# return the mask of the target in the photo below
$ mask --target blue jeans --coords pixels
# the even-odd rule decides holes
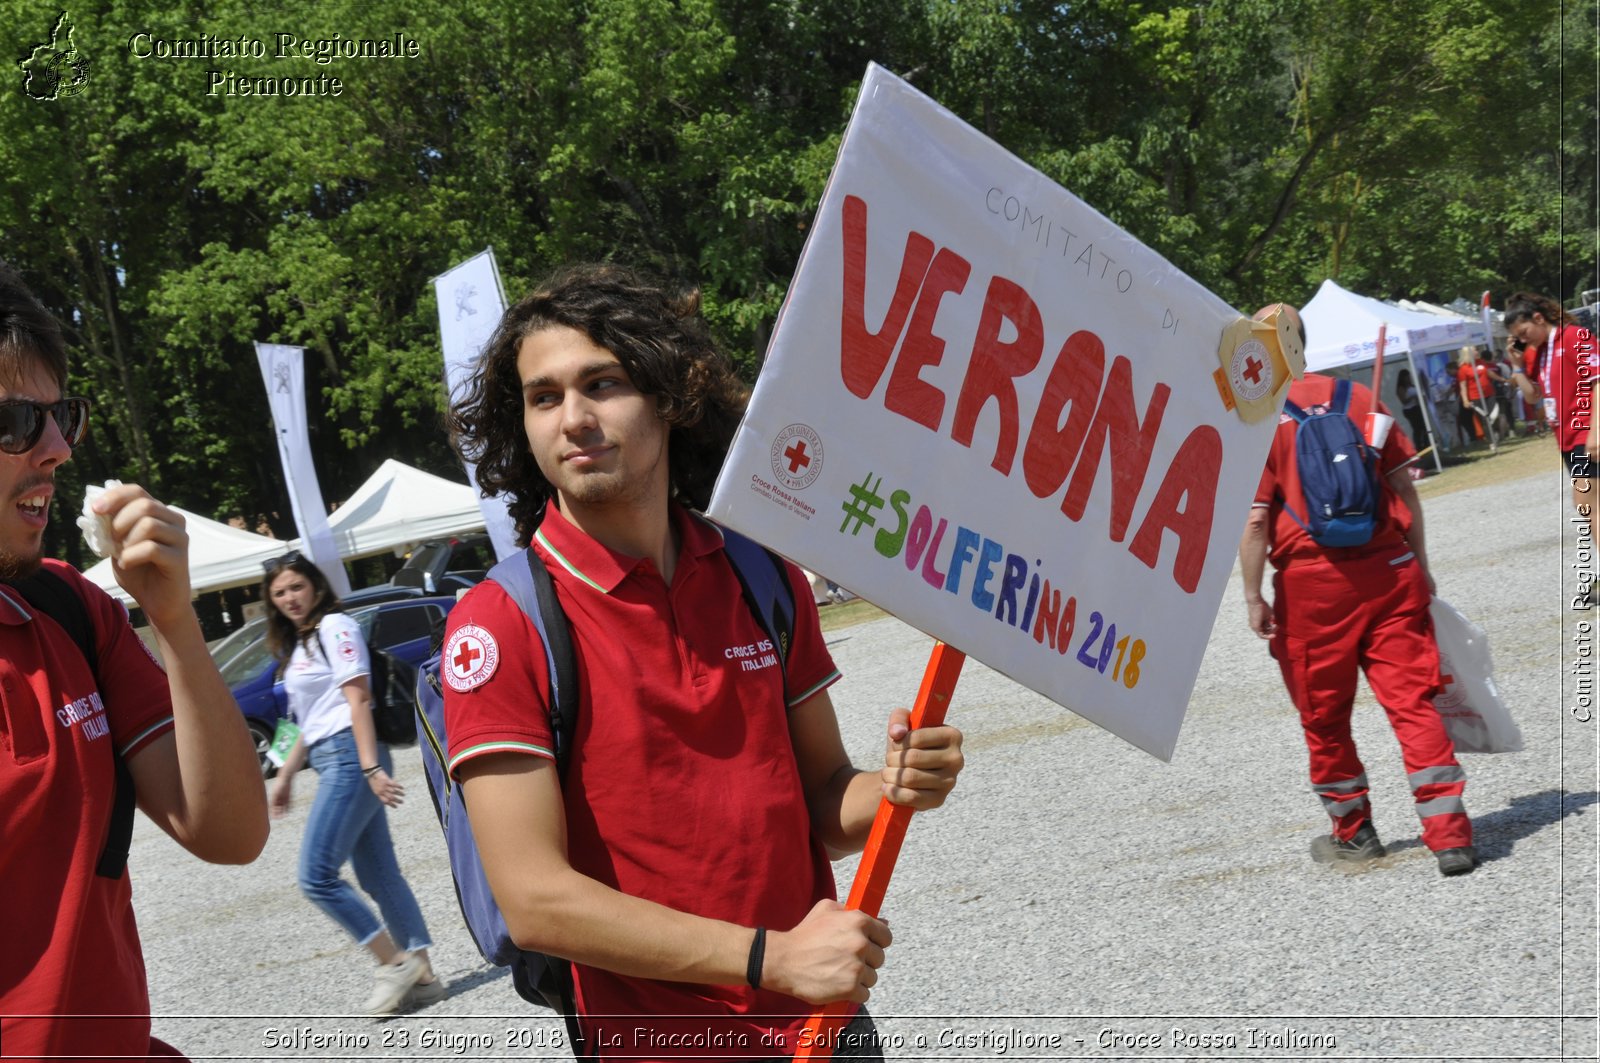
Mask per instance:
[[[431,943],[420,909],[396,861],[383,806],[362,774],[352,731],[347,728],[315,743],[309,750],[309,762],[319,775],[319,786],[308,817],[300,853],[298,881],[303,894],[363,945],[386,927],[398,948],[409,951],[430,947]],[[381,924],[361,897],[339,874],[346,860],[351,862],[361,888],[376,901],[383,918]],[[379,760],[386,771],[393,771],[389,750],[379,743]]]

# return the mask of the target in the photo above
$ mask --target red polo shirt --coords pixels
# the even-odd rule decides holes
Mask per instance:
[[[1392,428],[1378,459],[1382,506],[1371,541],[1359,547],[1333,548],[1319,546],[1285,509],[1285,499],[1303,519],[1305,506],[1296,460],[1296,422],[1286,413],[1282,414],[1252,506],[1271,510],[1271,561],[1280,568],[1291,559],[1351,557],[1403,544],[1410,525],[1410,514],[1386,481],[1386,475],[1416,459],[1414,447],[1404,433]],[[1332,402],[1335,378],[1310,372],[1290,386],[1288,399],[1308,413],[1324,412]],[[1365,437],[1367,416],[1372,406],[1372,393],[1364,385],[1352,384],[1348,413]],[[1390,413],[1380,401],[1379,412]]]
[[[811,829],[788,729],[787,712],[839,677],[823,641],[809,586],[795,565],[785,565],[796,604],[795,632],[784,675],[760,625],[745,604],[715,525],[673,506],[681,549],[670,588],[650,561],[615,553],[578,531],[551,506],[534,538],[572,630],[581,700],[572,753],[563,782],[571,866],[613,888],[681,911],[744,925],[786,930],[798,924],[817,900],[835,896],[831,868]],[[607,1053],[648,1060],[682,1055],[782,1055],[764,1036],[796,1033],[811,1007],[771,991],[648,980],[577,966],[578,999],[586,1030]],[[508,750],[550,757],[549,688],[544,653],[528,620],[497,585],[485,582],[466,594],[450,615],[445,654],[458,647],[464,629],[496,663],[445,686],[450,771],[476,756]],[[771,1021],[744,1016],[789,1016]]]
[[[145,1056],[149,1049],[149,1003],[127,872],[114,881],[93,872],[106,838],[114,792],[113,746],[130,759],[173,725],[167,678],[130,627],[123,607],[64,563],[47,561],[48,567],[77,587],[95,627],[100,687],[76,643],[51,617],[39,615],[8,587],[0,587],[0,810],[0,943],[0,1040],[7,1055]],[[118,1018],[57,1020],[16,1016],[92,1015]]]
[[[1458,380],[1465,383],[1467,397],[1470,403],[1494,398],[1494,388],[1487,368],[1480,364],[1459,365],[1457,374]]]

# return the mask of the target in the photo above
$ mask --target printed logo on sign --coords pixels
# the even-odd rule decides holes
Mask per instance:
[[[498,646],[493,636],[486,629],[469,624],[458,629],[445,649],[442,659],[442,671],[450,687],[459,692],[467,692],[487,681],[495,672],[498,662]]]
[[[1274,381],[1270,355],[1265,347],[1259,340],[1249,339],[1234,350],[1230,366],[1230,381],[1237,396],[1244,401],[1259,400],[1271,392]]]
[[[771,459],[773,472],[779,483],[792,490],[802,490],[814,483],[820,474],[823,464],[823,446],[819,435],[808,425],[798,423],[787,426],[778,433],[771,446]]]

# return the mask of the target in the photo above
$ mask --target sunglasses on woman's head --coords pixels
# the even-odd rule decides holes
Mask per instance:
[[[277,573],[280,569],[305,560],[302,554],[297,550],[293,550],[279,557],[270,559],[263,562],[263,567],[266,575],[271,576]]]
[[[0,451],[12,454],[25,454],[37,445],[45,430],[47,417],[54,417],[63,438],[70,447],[76,447],[87,434],[90,404],[86,398],[70,397],[48,405],[25,400],[11,400],[0,402]]]

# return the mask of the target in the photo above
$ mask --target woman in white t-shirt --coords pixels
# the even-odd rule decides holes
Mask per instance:
[[[375,955],[379,964],[374,989],[362,1009],[370,1015],[389,1015],[405,1007],[434,1003],[445,996],[444,984],[434,977],[426,950],[432,945],[420,909],[397,864],[383,806],[399,806],[405,790],[391,776],[390,752],[377,739],[371,713],[368,652],[359,624],[338,610],[339,603],[322,571],[296,551],[267,563],[262,597],[269,605],[267,642],[279,664],[291,716],[300,734],[277,777],[270,800],[274,817],[281,817],[289,809],[294,778],[307,759],[320,776],[301,845],[298,879],[302,893]],[[376,902],[383,922],[339,872],[349,860],[363,891]]]

